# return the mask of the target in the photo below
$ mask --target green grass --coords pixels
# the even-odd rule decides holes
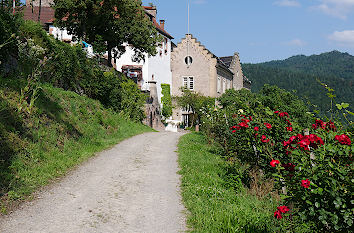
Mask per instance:
[[[217,152],[217,148],[209,145],[204,136],[200,133],[192,133],[183,136],[178,144],[179,162],[181,169],[180,173],[182,176],[182,195],[184,203],[188,211],[187,223],[192,232],[273,232],[277,230],[275,228],[279,223],[272,217],[277,204],[271,197],[267,197],[260,199],[251,194],[243,187],[241,169],[235,168],[231,168],[228,164]]]
[[[110,147],[126,138],[145,132],[152,131],[149,127],[129,120],[122,115],[106,109],[97,101],[60,89],[44,85],[39,97],[37,100],[32,114],[19,113],[16,109],[19,97],[19,90],[9,81],[0,80],[0,185],[0,210],[6,213],[6,208],[15,200],[24,199],[40,187],[46,185],[55,179],[64,175],[71,169],[89,158],[98,152]]]

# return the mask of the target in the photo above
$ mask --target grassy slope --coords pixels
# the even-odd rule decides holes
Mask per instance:
[[[44,86],[36,103],[33,114],[17,113],[16,108],[19,97],[19,92],[14,85],[5,80],[0,80],[0,143],[1,147],[0,156],[0,207],[5,212],[4,206],[17,199],[22,199],[40,187],[47,184],[52,180],[65,174],[68,170],[84,161],[95,153],[111,146],[124,139],[143,132],[151,131],[150,128],[126,119],[121,115],[103,108],[99,102],[67,91],[49,86]]]
[[[241,184],[233,187],[229,185],[230,175],[227,174],[227,163],[219,155],[215,153],[213,147],[208,145],[203,135],[198,133],[191,133],[182,137],[178,146],[179,158],[179,162],[181,169],[180,173],[182,176],[182,195],[185,205],[189,212],[188,221],[189,226],[192,232],[274,232],[274,226],[277,224],[273,217],[273,213],[276,208],[277,203],[268,197],[261,200],[252,195],[248,194]],[[236,183],[238,178],[234,176]]]

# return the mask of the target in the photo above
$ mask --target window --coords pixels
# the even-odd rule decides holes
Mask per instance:
[[[219,76],[217,79],[217,92],[220,93],[221,93],[221,79]]]
[[[189,88],[190,90],[194,90],[194,79],[195,78],[191,77],[189,79]]]
[[[185,59],[185,63],[188,65],[191,65],[193,61],[192,57],[191,56],[187,56]]]
[[[183,77],[183,87],[190,90],[194,90],[194,77]]]
[[[188,89],[188,77],[183,77],[183,87]]]

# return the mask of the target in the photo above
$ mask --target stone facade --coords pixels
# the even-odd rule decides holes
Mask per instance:
[[[240,62],[239,54],[235,52],[234,56],[219,58],[212,53],[195,38],[191,34],[187,34],[173,50],[171,54],[172,84],[172,96],[181,96],[181,87],[185,87],[206,96],[217,98],[221,96],[228,89],[234,88],[238,90],[244,88],[243,74]],[[173,119],[184,121],[187,116],[190,112],[179,109],[174,109],[173,114]]]
[[[44,7],[51,7],[54,3],[54,1],[52,0],[41,0],[41,6]],[[40,0],[34,0],[33,3],[33,7],[34,6],[38,7],[40,2]],[[30,5],[32,2],[31,0],[27,0],[26,2],[26,6],[30,6]]]
[[[220,58],[224,63],[234,74],[233,84],[233,88],[237,90],[244,88],[245,88],[244,84],[243,83],[243,73],[240,61],[240,59],[239,55],[236,51],[233,56],[225,57],[220,57]]]

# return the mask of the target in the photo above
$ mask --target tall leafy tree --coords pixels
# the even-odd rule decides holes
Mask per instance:
[[[109,65],[111,65],[112,55],[116,57],[125,52],[125,47],[122,43],[127,43],[132,46],[134,52],[133,59],[138,60],[144,59],[144,53],[151,55],[156,55],[156,44],[159,39],[157,31],[143,9],[141,0],[54,0],[55,18],[55,23],[60,27],[65,28],[78,39],[82,39],[89,43],[93,44],[95,49],[99,52],[108,51],[108,57]]]

